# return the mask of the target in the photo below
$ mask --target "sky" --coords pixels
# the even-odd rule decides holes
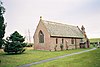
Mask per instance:
[[[100,27],[100,0],[1,0],[3,3],[4,8],[5,6],[6,11],[4,15],[5,19],[5,23],[7,22],[6,32],[5,37],[9,36],[10,35],[15,31],[17,31],[24,36],[28,36],[28,30],[30,31],[31,39],[32,39],[38,23],[39,23],[40,17],[40,16],[44,17],[41,19],[46,20],[53,21],[66,24],[73,25],[81,27],[83,25],[85,27],[87,36],[89,37],[87,38],[99,38],[100,36],[100,29],[99,31]]]

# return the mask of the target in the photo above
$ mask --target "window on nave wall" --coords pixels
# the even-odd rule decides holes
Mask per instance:
[[[62,37],[62,44],[64,44],[64,39]]]
[[[56,38],[56,44],[58,44],[58,38]]]

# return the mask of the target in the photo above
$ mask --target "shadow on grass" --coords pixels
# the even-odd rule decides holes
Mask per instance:
[[[5,53],[7,52],[0,54],[2,55],[19,55],[28,54],[26,53]]]
[[[59,50],[55,51],[51,51],[41,50],[27,50],[22,53],[9,53],[2,51],[0,54],[1,55],[21,55],[30,54],[38,52],[47,52],[54,53],[63,52],[67,52],[75,50],[79,50],[79,49],[69,49],[67,50],[62,50],[64,51]],[[80,49],[81,50],[86,49],[92,49],[90,48],[84,48]]]

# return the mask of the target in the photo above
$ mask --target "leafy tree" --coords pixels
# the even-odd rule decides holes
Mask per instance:
[[[3,15],[5,11],[5,9],[2,5],[2,2],[0,0],[0,48],[1,48],[4,42],[3,37],[4,37],[6,24],[4,24],[4,19]]]
[[[10,35],[11,36],[6,38],[6,39],[4,51],[8,53],[23,53],[25,51],[24,47],[28,44],[24,43],[25,39],[24,37],[20,35],[16,30],[14,33]]]

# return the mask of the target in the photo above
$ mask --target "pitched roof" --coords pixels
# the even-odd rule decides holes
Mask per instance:
[[[79,26],[75,26],[64,24],[54,22],[43,20],[42,21],[47,29],[47,30],[51,36],[55,36],[64,37],[72,37],[83,38],[84,36],[81,31],[78,27]]]

